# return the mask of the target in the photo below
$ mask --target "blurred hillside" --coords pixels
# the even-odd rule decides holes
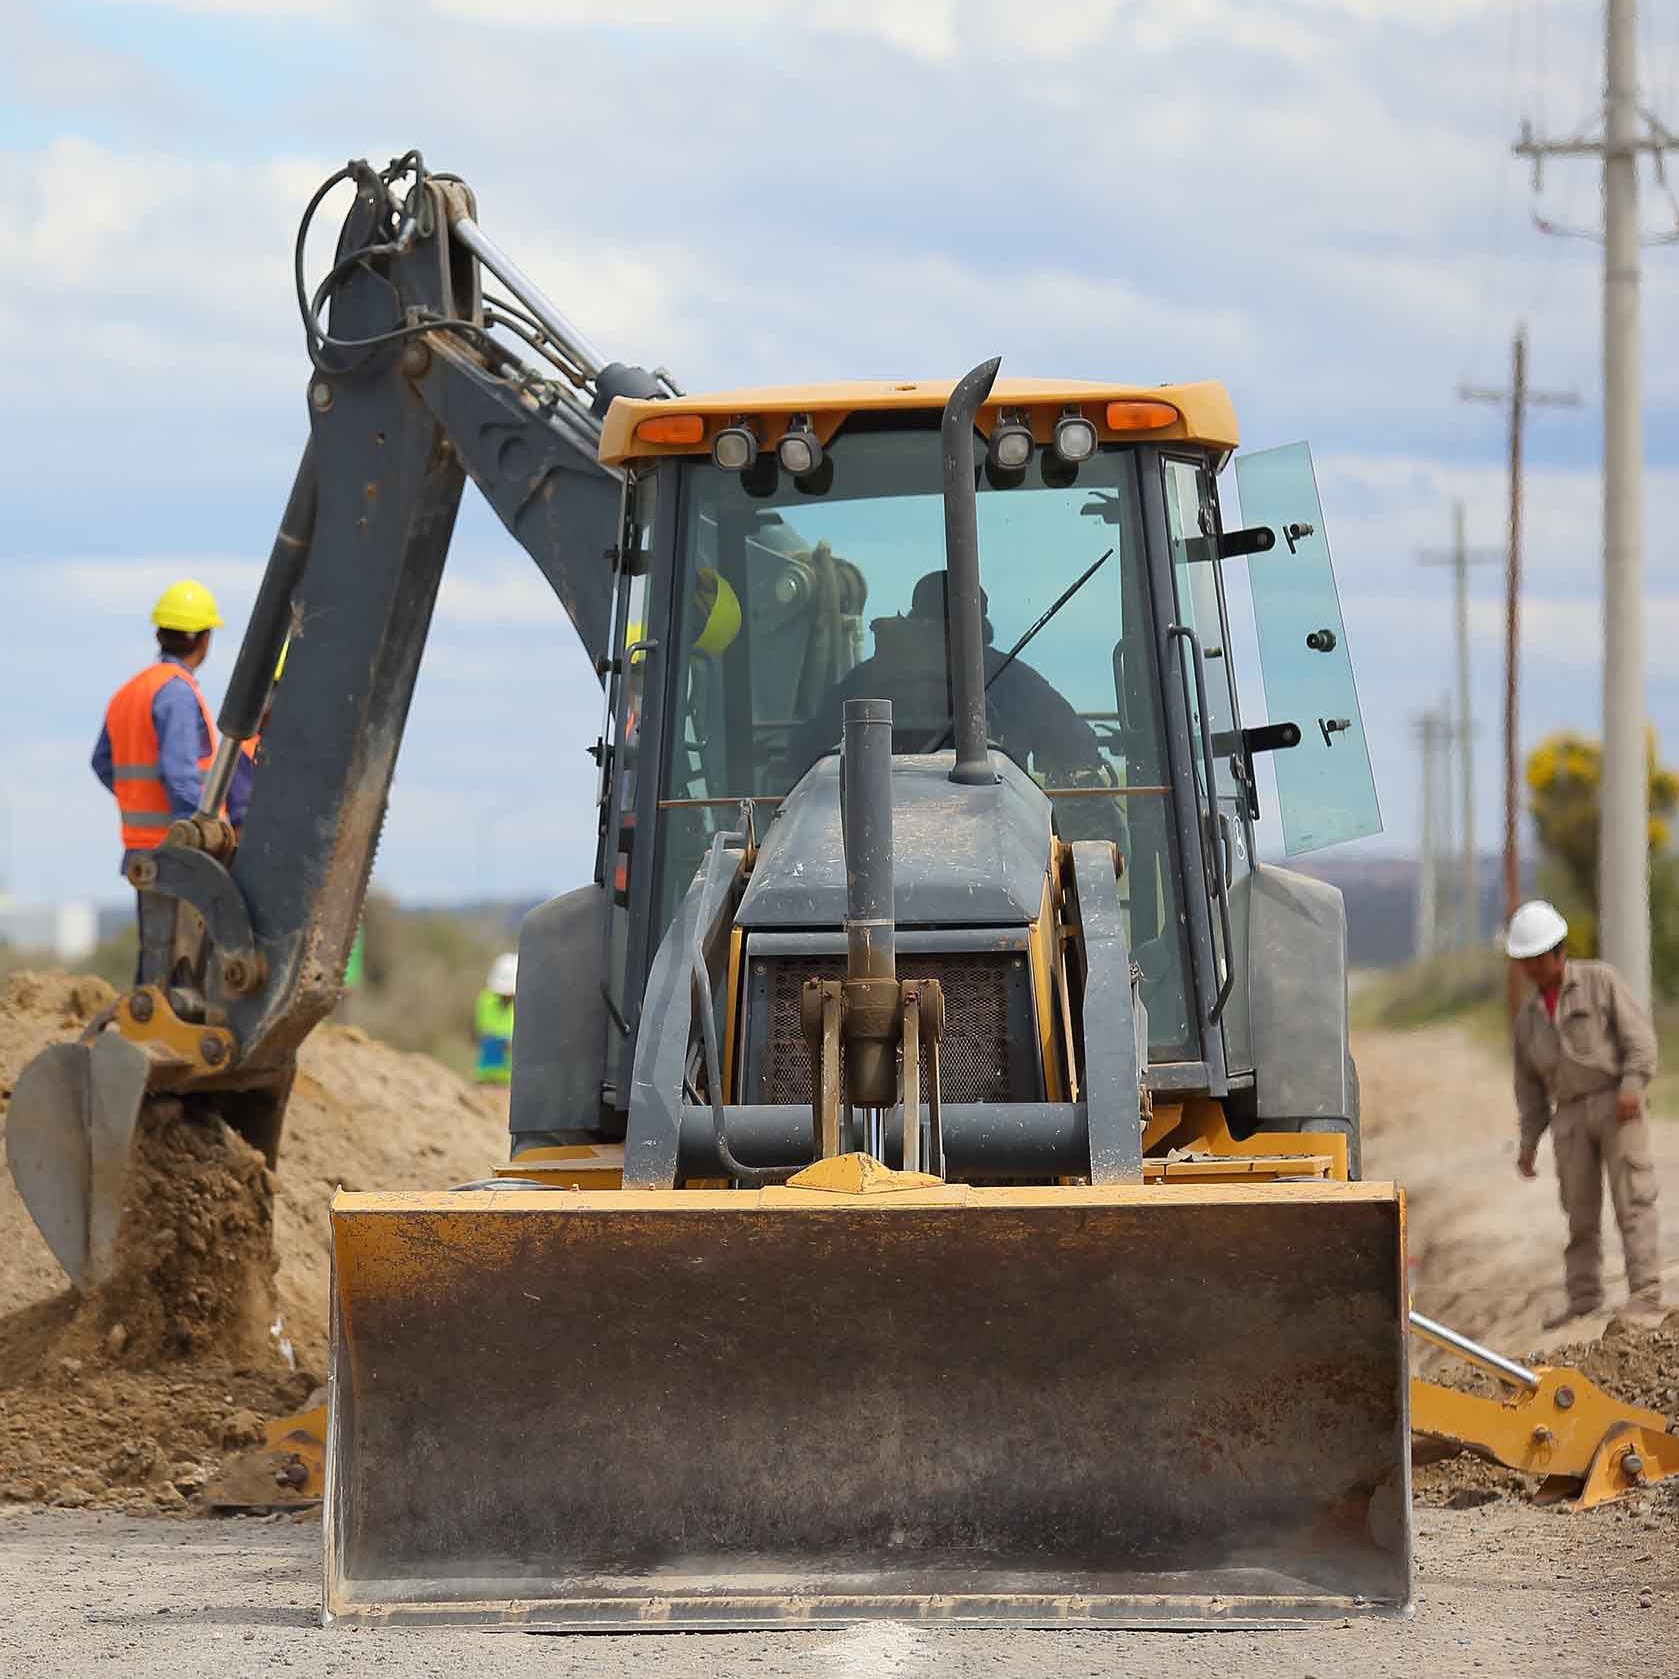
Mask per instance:
[[[1415,857],[1328,852],[1292,859],[1271,859],[1282,866],[1332,884],[1342,891],[1347,907],[1349,960],[1353,968],[1392,968],[1412,962],[1416,954],[1416,917],[1418,866]],[[1481,935],[1488,948],[1505,917],[1501,860],[1494,856],[1481,857],[1478,872]],[[1441,885],[1448,893],[1456,887],[1455,876],[1448,876]],[[1532,866],[1524,860],[1524,875],[1531,887]]]

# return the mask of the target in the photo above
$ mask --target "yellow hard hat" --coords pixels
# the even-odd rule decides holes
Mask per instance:
[[[718,658],[733,643],[741,628],[742,614],[738,596],[730,584],[712,568],[700,568],[695,586],[695,602],[707,616],[694,643],[696,650]]]
[[[736,638],[741,625],[742,613],[737,593],[730,584],[711,568],[702,568],[698,571],[694,591],[694,602],[705,618],[693,644],[696,650],[713,657],[721,656]],[[645,622],[638,619],[627,623],[625,637],[625,649],[634,649],[646,636]],[[632,668],[640,665],[646,656],[645,649],[630,652],[629,661]]]
[[[152,613],[152,622],[159,628],[194,634],[204,630],[223,626],[213,594],[204,584],[191,579],[184,579],[171,584],[159,598]]]

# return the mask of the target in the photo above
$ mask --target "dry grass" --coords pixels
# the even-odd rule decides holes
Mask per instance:
[[[365,984],[349,1001],[342,1017],[395,1048],[427,1054],[459,1072],[469,1072],[474,1054],[472,1031],[473,1005],[494,955],[517,946],[517,933],[501,910],[470,913],[400,909],[391,899],[373,894],[367,905]]]

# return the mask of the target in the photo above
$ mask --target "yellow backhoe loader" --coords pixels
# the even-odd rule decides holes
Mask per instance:
[[[326,1616],[339,1622],[484,1621],[597,1628],[829,1625],[861,1617],[1036,1625],[1258,1623],[1406,1608],[1411,1590],[1403,1206],[1395,1185],[1362,1181],[1339,894],[1254,857],[1258,757],[1269,752],[1290,852],[1376,831],[1376,801],[1310,456],[1303,444],[1242,456],[1224,389],[967,376],[685,395],[670,376],[605,361],[482,230],[469,188],[408,157],[339,172],[356,193],[330,274],[303,302],[311,435],[228,693],[202,811],[132,869],[147,908],[141,979],[101,1034],[26,1071],[10,1111],[12,1169],[55,1251],[84,1286],[109,1265],[126,1141],[147,1092],[217,1112],[278,1158],[295,1046],[332,1004],[355,926],[459,497],[469,475],[555,588],[603,682],[595,879],[531,913],[521,937],[508,1164],[484,1181],[429,1193],[341,1193],[334,1206],[333,1342],[325,1464]],[[1223,574],[1246,563],[1271,722],[1242,725]],[[213,816],[291,635],[240,843]],[[1241,521],[1225,517],[1220,475],[1240,486]]]

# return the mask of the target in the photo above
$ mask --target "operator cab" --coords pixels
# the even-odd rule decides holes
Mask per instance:
[[[1208,384],[1150,390],[1001,381],[979,418],[984,437],[977,498],[990,739],[1048,795],[1060,839],[1111,839],[1122,857],[1121,895],[1147,1013],[1150,1070],[1222,1097],[1254,1065],[1245,1021],[1246,899],[1254,852],[1254,753],[1284,745],[1277,776],[1291,851],[1378,830],[1379,820],[1311,468],[1303,446],[1244,459],[1237,476],[1280,531],[1248,564],[1270,568],[1253,593],[1276,729],[1243,731],[1238,712],[1222,571],[1262,537],[1226,534],[1216,484],[1237,439],[1223,388]],[[623,905],[645,892],[653,934],[645,950],[614,937],[612,990],[644,968],[717,832],[736,829],[747,801],[761,833],[782,797],[838,743],[845,698],[892,699],[895,754],[949,751],[952,713],[944,596],[940,414],[945,386],[852,386],[615,404],[603,428],[602,459],[629,471],[610,757],[616,784],[603,835]]]

